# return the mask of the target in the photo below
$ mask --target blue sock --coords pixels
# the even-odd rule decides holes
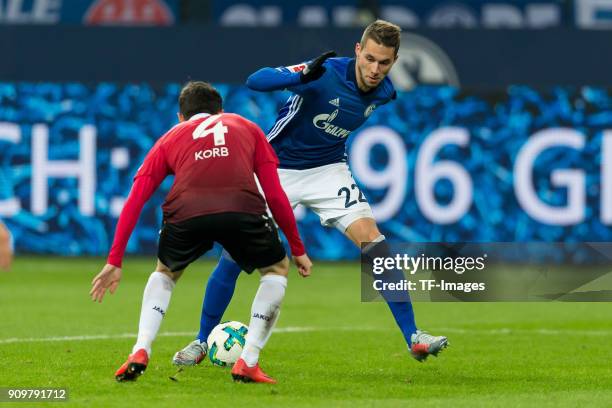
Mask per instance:
[[[197,337],[200,342],[205,342],[213,329],[220,321],[232,298],[238,277],[241,271],[240,266],[226,256],[225,250],[216,267],[208,280],[202,307],[200,326],[200,330]]]
[[[380,293],[388,306],[409,347],[411,346],[411,335],[417,331],[413,308],[408,292],[400,294],[382,291]],[[382,235],[380,240],[371,244],[366,248],[363,249],[363,255],[369,258],[380,257],[393,257],[389,246]],[[399,270],[395,270],[384,276],[383,279],[390,282],[397,282],[403,278],[403,272]]]
[[[393,315],[397,324],[399,327],[409,347],[411,346],[411,335],[417,331],[412,304],[411,302],[393,302],[387,301],[387,304]]]

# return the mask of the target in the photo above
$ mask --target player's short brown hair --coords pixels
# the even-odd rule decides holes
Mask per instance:
[[[395,51],[395,55],[397,55],[400,45],[400,38],[401,28],[394,24],[384,20],[379,19],[367,26],[364,31],[360,42],[362,47],[365,46],[367,39],[371,39],[377,43],[387,47],[393,47]]]
[[[201,81],[190,81],[183,86],[179,98],[179,112],[183,115],[186,120],[199,113],[207,113],[214,114],[219,113],[222,109],[222,99],[218,91],[209,83]]]

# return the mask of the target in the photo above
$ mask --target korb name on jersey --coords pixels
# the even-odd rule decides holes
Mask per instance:
[[[225,157],[229,156],[229,150],[227,147],[215,148],[217,147],[205,150],[200,150],[195,152],[195,160],[202,160],[217,157]]]
[[[228,129],[220,119],[214,126],[212,126],[215,121],[220,118],[221,114],[210,116],[205,120],[199,124],[192,134],[194,140],[207,137],[211,134],[213,135],[215,148],[195,151],[195,161],[218,157],[229,157],[229,150],[226,146],[225,136],[228,131]]]

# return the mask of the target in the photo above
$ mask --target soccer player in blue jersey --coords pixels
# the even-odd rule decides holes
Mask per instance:
[[[360,42],[355,45],[355,58],[333,58],[336,53],[328,52],[308,63],[285,67],[260,69],[248,78],[247,85],[251,89],[264,92],[286,89],[293,93],[281,110],[275,123],[267,137],[280,159],[279,174],[281,182],[293,207],[301,204],[313,210],[320,218],[322,225],[337,228],[361,249],[362,243],[371,243],[362,250],[366,257],[374,251],[379,255],[388,252],[384,236],[380,233],[367,200],[358,189],[347,164],[345,149],[346,138],[364,123],[376,108],[395,99],[396,93],[387,75],[397,59],[400,42],[400,27],[385,21],[379,20],[366,27]],[[203,304],[200,331],[196,340],[174,355],[173,362],[177,365],[195,365],[205,357],[207,350],[206,340],[209,333],[219,322],[231,299],[240,268],[225,254],[209,278]],[[446,337],[430,335],[417,329],[411,304],[408,297],[403,301],[392,301],[384,297],[406,341],[413,357],[422,362],[431,354],[435,355],[448,345]],[[350,192],[349,201],[341,191]]]

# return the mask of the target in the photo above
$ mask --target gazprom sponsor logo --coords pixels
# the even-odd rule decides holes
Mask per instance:
[[[321,114],[317,115],[313,118],[313,122],[314,126],[325,131],[326,133],[339,138],[345,138],[350,135],[351,131],[337,126],[330,123],[338,116],[338,108],[330,114]]]

